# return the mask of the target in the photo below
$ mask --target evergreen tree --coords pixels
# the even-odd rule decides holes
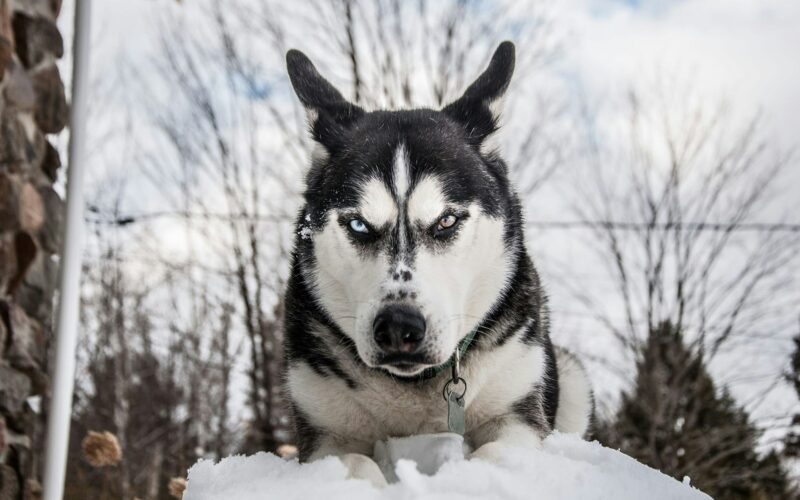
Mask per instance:
[[[681,332],[668,323],[664,323],[652,330],[640,354],[635,385],[630,394],[625,394],[614,420],[598,426],[598,438],[608,446],[617,448],[636,459],[680,480],[687,476],[691,477],[692,484],[718,499],[787,498],[788,483],[778,457],[773,453],[761,458],[754,450],[760,433],[749,421],[747,414],[726,391],[718,392],[706,367],[702,353],[694,353],[684,344]]]

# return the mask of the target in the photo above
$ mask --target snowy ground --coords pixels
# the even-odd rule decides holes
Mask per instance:
[[[635,499],[646,498],[654,500],[679,499],[709,499],[706,495],[688,485],[688,479],[681,483],[616,451],[583,441],[574,436],[554,434],[544,441],[543,451],[511,450],[501,465],[496,465],[476,460],[457,460],[444,464],[436,475],[430,476],[420,473],[413,461],[399,460],[395,470],[399,481],[380,490],[373,487],[365,481],[345,479],[346,470],[339,460],[332,457],[309,464],[301,464],[266,453],[260,453],[250,457],[236,456],[227,458],[215,464],[211,461],[201,461],[190,469],[188,486],[183,500],[235,499],[240,500],[284,499],[364,500],[369,499],[431,499],[444,500],[489,498],[494,499]]]

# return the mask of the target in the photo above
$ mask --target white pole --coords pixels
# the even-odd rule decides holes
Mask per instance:
[[[52,395],[48,412],[43,500],[60,500],[63,495],[66,466],[76,361],[75,357],[79,318],[80,284],[82,262],[84,213],[83,178],[86,159],[85,145],[87,114],[87,95],[89,80],[90,10],[91,0],[76,0],[74,16],[72,88],[72,96],[69,121],[70,125],[70,137],[69,141],[65,224],[59,274],[59,302],[57,311],[54,364],[52,384]]]

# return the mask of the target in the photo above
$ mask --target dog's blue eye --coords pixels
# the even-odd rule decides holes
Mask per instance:
[[[349,221],[349,226],[352,231],[357,233],[364,234],[370,233],[366,224],[362,221],[358,219],[353,219]]]

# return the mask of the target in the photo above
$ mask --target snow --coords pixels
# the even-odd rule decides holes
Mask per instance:
[[[427,434],[403,438],[392,438],[385,442],[379,442],[375,444],[373,457],[380,467],[388,482],[397,482],[398,478],[395,470],[395,464],[401,459],[412,460],[417,470],[423,474],[432,475],[436,473],[444,463],[455,461],[462,461],[469,449],[461,435],[447,432],[438,434]]]
[[[313,233],[312,229],[306,226],[301,226],[299,233],[300,237],[304,240],[309,240]]]
[[[459,441],[445,440],[437,445],[424,438],[378,444],[376,448],[383,448],[384,457],[413,456],[421,458],[420,465],[406,458],[398,459],[393,470],[397,481],[380,490],[363,480],[346,479],[346,470],[339,459],[330,457],[309,464],[300,464],[295,460],[287,460],[268,453],[259,453],[250,457],[236,456],[225,458],[216,464],[209,460],[200,461],[190,469],[184,500],[236,499],[241,500],[322,498],[326,500],[409,499],[430,499],[445,500],[489,498],[494,499],[536,499],[541,500],[571,498],[606,500],[645,498],[654,500],[681,499],[706,499],[711,498],[691,487],[687,478],[680,482],[644,465],[617,451],[606,448],[595,442],[586,442],[576,436],[556,433],[545,439],[542,450],[510,449],[500,464],[464,459],[458,451]],[[433,455],[447,460],[433,476],[424,474],[419,470],[435,469],[437,459]]]

